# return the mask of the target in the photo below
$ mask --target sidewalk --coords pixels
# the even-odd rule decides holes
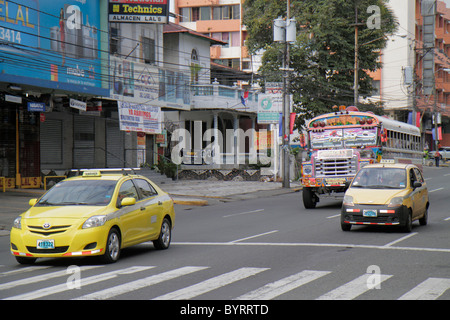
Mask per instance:
[[[182,180],[175,182],[158,184],[162,189],[170,194],[174,200],[175,204],[187,206],[202,206],[213,205],[222,202],[236,201],[240,200],[264,197],[294,192],[301,190],[301,186],[300,182],[290,182],[290,188],[283,188],[281,182],[264,182],[242,181],[219,181],[197,180]],[[28,199],[40,197],[44,193],[44,189],[8,189],[4,194],[0,189],[0,236],[9,234],[9,231],[15,218],[28,208]]]

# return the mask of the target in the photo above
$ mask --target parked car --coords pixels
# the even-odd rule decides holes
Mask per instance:
[[[441,147],[440,149],[439,147],[440,159],[445,161],[450,160],[450,147]],[[431,151],[430,150],[429,155],[431,158],[435,158],[435,155],[436,151]]]
[[[422,174],[417,166],[410,164],[373,164],[366,166],[359,170],[345,194],[341,211],[341,227],[343,231],[349,231],[353,225],[401,226],[407,233],[411,231],[413,221],[419,220],[420,225],[427,225],[429,202],[427,186]]]
[[[151,181],[141,175],[115,174],[107,174],[95,171],[85,171],[83,175],[64,180],[55,185],[39,199],[33,199],[29,201],[31,208],[15,219],[10,236],[11,252],[20,264],[31,264],[38,258],[86,256],[100,256],[105,263],[115,263],[119,258],[121,249],[129,246],[152,240],[156,249],[168,249],[171,239],[171,231],[174,225],[175,214],[172,198]]]

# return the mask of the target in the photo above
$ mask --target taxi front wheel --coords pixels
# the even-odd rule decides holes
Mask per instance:
[[[114,228],[110,230],[107,239],[104,256],[102,254],[101,259],[106,263],[112,263],[116,262],[119,258],[120,254],[120,235],[117,229]]]
[[[405,220],[404,224],[403,229],[404,232],[409,233],[412,231],[412,211],[410,210],[408,210],[407,214],[405,216]]]

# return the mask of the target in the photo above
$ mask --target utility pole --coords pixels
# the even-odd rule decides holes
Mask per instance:
[[[359,56],[358,31],[358,27],[361,26],[365,25],[365,23],[358,23],[358,13],[357,4],[355,4],[355,23],[351,25],[355,27],[355,37],[354,58],[354,106],[358,107],[359,87]]]
[[[289,43],[296,42],[296,30],[295,19],[290,19],[290,0],[287,0],[287,13],[286,20],[284,20],[280,17],[274,20],[274,41],[284,43],[282,65],[281,71],[283,71],[283,91],[282,124],[282,172],[283,178],[282,183],[282,187],[286,188],[290,188],[290,126],[289,128],[290,120],[290,95],[288,94],[289,88],[289,72],[293,71],[293,69],[289,68],[290,60],[290,52]]]

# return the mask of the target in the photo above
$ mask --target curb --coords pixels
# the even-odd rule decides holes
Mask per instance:
[[[186,200],[174,199],[174,204],[183,205],[203,206],[205,206],[209,205],[209,202],[206,200]]]

